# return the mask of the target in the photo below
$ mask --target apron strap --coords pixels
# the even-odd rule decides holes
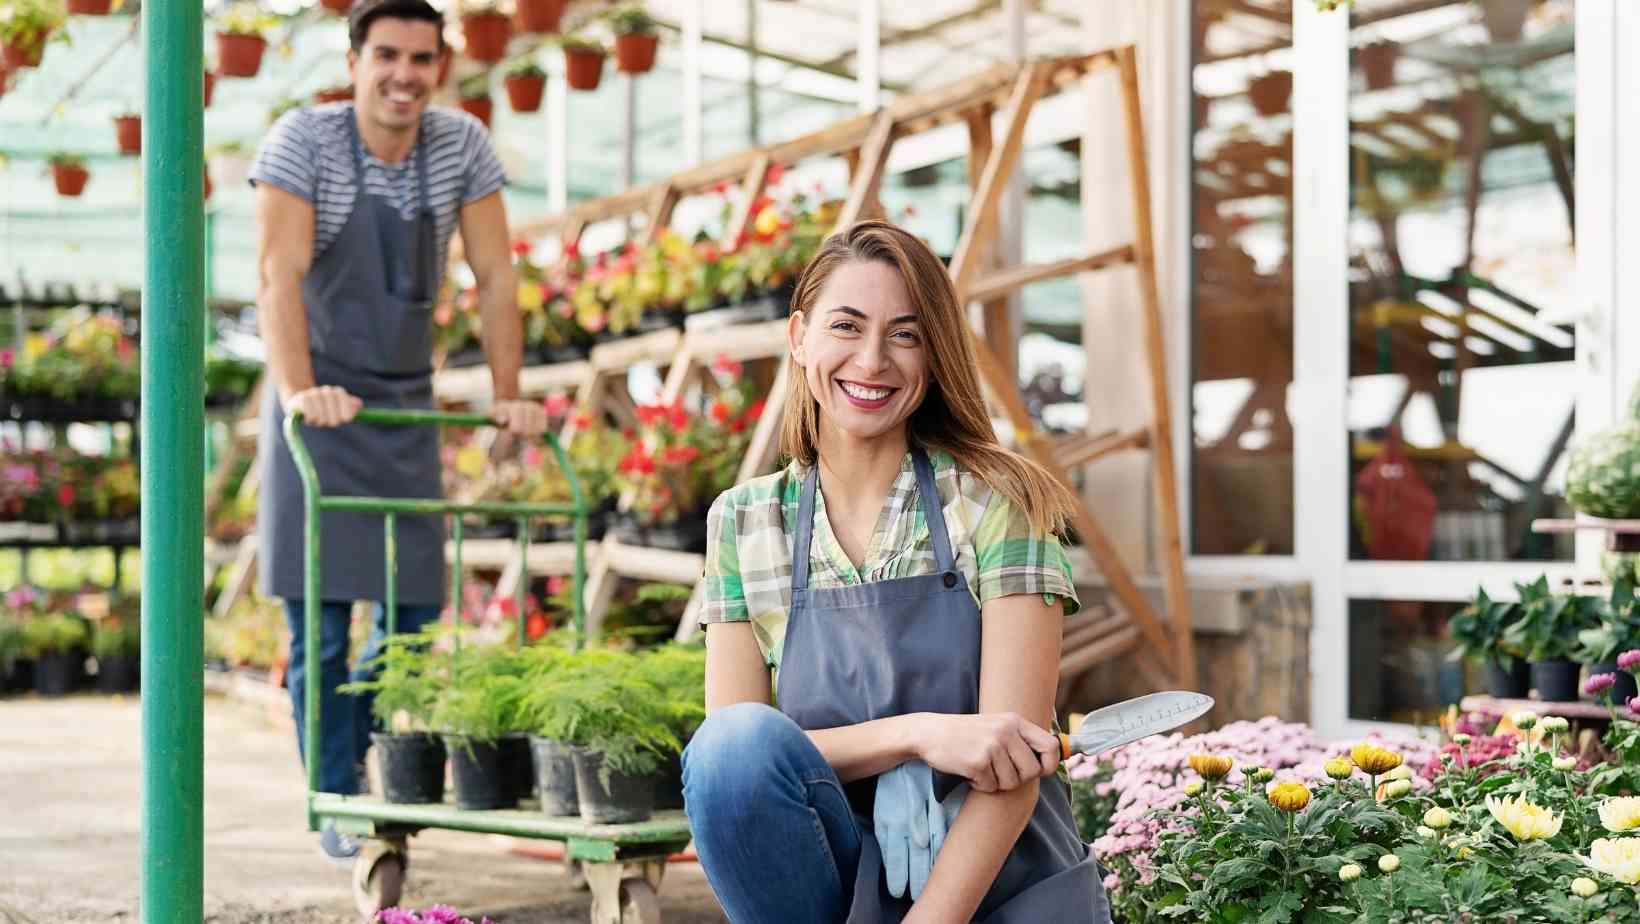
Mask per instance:
[[[816,463],[810,466],[806,475],[800,497],[797,528],[794,538],[792,585],[793,594],[807,589],[810,569],[810,550],[818,471],[818,459]]]
[[[914,468],[916,473],[923,511],[939,569],[943,572],[955,571],[955,562],[930,460],[924,450],[916,448],[912,450]]]
[[[422,147],[425,136],[425,112],[419,120],[416,142],[410,156],[416,161],[418,182],[418,197],[420,213],[426,215],[431,213],[428,197],[427,158],[423,156]],[[362,141],[355,117],[348,119],[358,189],[357,194],[362,200],[367,194],[367,189]]]

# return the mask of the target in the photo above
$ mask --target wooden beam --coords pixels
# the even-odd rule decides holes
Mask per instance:
[[[776,374],[765,403],[765,408],[755,427],[736,479],[740,483],[766,473],[772,466],[778,453],[780,428],[786,408],[785,401],[793,366],[788,355],[781,358]]]
[[[1109,251],[1045,263],[1024,265],[986,275],[973,284],[969,294],[969,301],[986,301],[1017,290],[1031,284],[1084,272],[1094,271],[1111,266],[1133,263],[1133,249],[1129,244]]]
[[[721,244],[725,250],[733,250],[756,216],[752,214],[752,206],[762,194],[767,182],[767,177],[773,162],[766,152],[755,157],[742,180],[740,201],[736,204]]]
[[[1018,160],[1030,111],[1042,90],[1041,73],[1036,67],[1026,67],[1020,71],[1009,99],[1007,125],[1001,145],[993,146],[972,199],[964,230],[951,261],[950,271],[960,304],[966,303],[972,279],[997,227],[997,208],[1001,193]]]
[[[670,223],[672,214],[680,197],[676,188],[669,183],[663,183],[655,189],[648,207],[649,223],[645,230],[644,241],[649,244],[655,243]]]
[[[1106,455],[1126,449],[1146,448],[1150,442],[1150,433],[1148,429],[1140,429],[1124,433],[1113,432],[1097,436],[1079,435],[1057,442],[1052,453],[1056,463],[1064,469],[1076,468],[1090,463]]]
[[[1010,379],[1017,379],[1017,345],[1014,341],[1009,289],[974,299],[980,302],[985,342]],[[993,149],[992,124],[995,108],[988,103],[967,111],[966,118],[970,145],[967,166],[971,198],[978,191]],[[1002,263],[997,247],[988,244],[975,257],[988,269],[994,269]]]
[[[851,179],[849,196],[839,214],[834,230],[841,232],[860,219],[876,211],[875,207],[882,176],[894,138],[894,120],[887,110],[879,110],[875,115],[873,125],[860,150],[857,167]]]

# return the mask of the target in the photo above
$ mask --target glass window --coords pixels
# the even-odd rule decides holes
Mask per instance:
[[[1572,326],[1564,322],[1575,294],[1572,212],[1574,50],[1571,0],[1536,4],[1489,2],[1442,5],[1397,15],[1406,5],[1385,0],[1357,0],[1351,26],[1350,150],[1351,154],[1349,403],[1347,417],[1351,440],[1351,554],[1354,559],[1467,561],[1570,558],[1571,540],[1530,533],[1532,518],[1563,514],[1562,475],[1575,398]]]
[[[1291,236],[1292,232],[1290,6],[1275,0],[1246,0],[1235,5],[1199,0],[1193,4],[1192,262],[1191,279],[1191,550],[1201,555],[1293,553],[1293,435],[1286,405],[1293,373]]]
[[[1448,631],[1448,620],[1463,607],[1464,603],[1403,600],[1357,600],[1349,601],[1348,715],[1350,719],[1415,724],[1433,724],[1438,714],[1470,692],[1482,692],[1484,681],[1475,666],[1446,657],[1453,647]]]

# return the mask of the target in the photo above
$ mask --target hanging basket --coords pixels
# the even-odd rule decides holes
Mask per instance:
[[[659,40],[658,36],[651,34],[634,34],[616,34],[614,42],[617,69],[623,73],[636,74],[646,73],[653,69],[655,62]]]
[[[67,12],[72,15],[105,16],[111,12],[112,4],[111,0],[67,0]]]
[[[561,18],[567,5],[567,0],[517,0],[514,22],[516,30],[522,33],[555,33],[559,31]]]
[[[114,118],[119,153],[127,155],[135,155],[141,152],[142,125],[140,115],[122,115]]]
[[[38,67],[41,62],[48,34],[40,34],[32,44],[21,42],[7,42],[0,45],[0,70],[9,71],[18,71],[25,68]]]
[[[505,57],[512,24],[505,15],[494,11],[486,11],[464,16],[460,19],[465,40],[465,53],[467,57],[480,62],[495,62]]]
[[[76,197],[80,196],[89,179],[89,171],[83,166],[67,164],[55,164],[51,166],[53,178],[58,194],[65,197]]]
[[[484,97],[462,98],[458,101],[460,108],[474,116],[488,129],[490,126],[493,113],[493,101],[489,96]]]
[[[217,32],[216,37],[218,64],[218,72],[223,76],[253,78],[258,72],[268,43],[260,35]]]
[[[504,84],[512,111],[523,113],[538,111],[542,102],[546,81],[545,76],[536,74],[508,75],[504,80]]]
[[[210,106],[213,97],[216,74],[210,71],[205,71],[203,75],[203,106],[207,108]]]
[[[1268,117],[1278,115],[1288,110],[1293,84],[1292,74],[1287,71],[1275,71],[1252,80],[1248,87],[1249,98],[1254,108],[1260,115]]]
[[[606,56],[602,50],[577,48],[564,48],[566,82],[571,89],[585,91],[596,90],[600,84]]]

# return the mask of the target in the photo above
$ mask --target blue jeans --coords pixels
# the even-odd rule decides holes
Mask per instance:
[[[349,795],[359,792],[358,766],[363,762],[373,728],[372,695],[348,695],[336,691],[345,682],[371,679],[375,671],[365,667],[379,653],[386,635],[385,608],[375,603],[372,628],[358,667],[349,672],[348,652],[351,603],[326,602],[321,605],[319,654],[321,684],[319,699],[320,762],[319,789],[325,792]],[[292,599],[285,603],[291,638],[287,683],[292,700],[299,751],[306,762],[304,707],[306,662],[304,650],[305,600]],[[396,630],[412,633],[438,617],[440,609],[437,605],[398,605]]]
[[[728,919],[735,924],[778,921],[782,924],[832,924],[843,919],[851,903],[862,842],[840,780],[806,735],[789,717],[767,704],[741,703],[714,711],[697,731],[683,754],[685,803],[699,860]]]

